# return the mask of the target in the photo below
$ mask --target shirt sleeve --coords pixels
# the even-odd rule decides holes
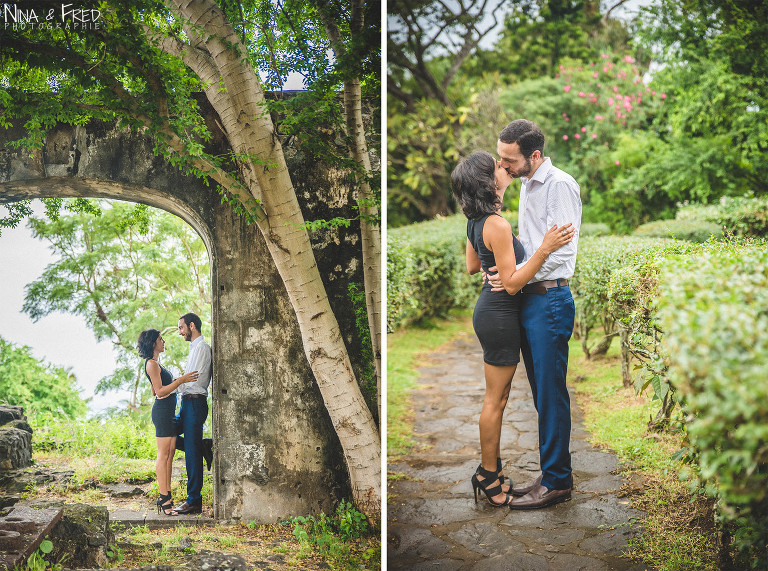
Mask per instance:
[[[577,246],[580,229],[582,208],[580,196],[580,187],[574,182],[563,181],[553,184],[547,195],[547,230],[557,223],[558,228],[572,222],[576,232],[572,241],[549,255],[547,259],[534,277],[532,281],[540,281],[544,279],[560,266],[575,258],[577,253]]]

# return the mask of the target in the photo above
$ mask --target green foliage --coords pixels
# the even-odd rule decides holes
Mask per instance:
[[[332,561],[343,568],[356,568],[362,559],[367,565],[376,566],[376,558],[380,556],[380,550],[375,547],[364,549],[362,553],[354,554],[350,548],[350,543],[364,539],[371,535],[374,531],[369,524],[365,515],[355,509],[352,503],[342,500],[337,507],[334,514],[329,516],[322,512],[316,516],[299,516],[290,521],[293,526],[293,533],[302,547],[308,554],[319,555],[324,559]]]
[[[55,220],[32,218],[30,224],[36,237],[47,241],[58,260],[47,267],[40,278],[28,285],[23,308],[34,321],[57,311],[83,316],[98,340],[111,340],[118,351],[116,371],[100,381],[96,391],[103,392],[119,388],[131,388],[139,396],[148,397],[149,384],[144,382],[143,366],[136,354],[135,345],[140,331],[150,328],[174,332],[166,335],[165,363],[181,370],[188,350],[184,341],[175,332],[179,317],[190,311],[197,313],[205,325],[210,323],[210,268],[206,250],[199,236],[179,218],[157,209],[138,209],[129,203],[100,201],[100,216],[81,213],[61,215]]]
[[[710,205],[687,204],[678,211],[677,219],[686,221],[693,220],[702,220],[718,225],[724,231],[737,236],[768,237],[768,197],[753,198],[745,197],[722,197],[718,203]]]
[[[479,295],[480,285],[478,276],[469,276],[466,270],[466,218],[462,215],[455,215],[444,219],[426,222],[392,230],[388,233],[387,258],[387,329],[391,331],[424,318],[445,315],[453,308],[469,307]],[[505,217],[516,227],[516,215],[507,213]]]
[[[722,238],[723,234],[721,227],[710,222],[690,220],[679,220],[661,220],[644,224],[636,228],[633,232],[633,236],[644,237],[670,238],[695,242],[705,242],[711,237],[717,239]]]
[[[660,280],[659,321],[665,333],[663,343],[673,381],[682,395],[684,408],[688,415],[687,427],[698,474],[710,493],[719,497],[719,514],[733,532],[734,544],[742,553],[738,568],[764,568],[768,563],[768,523],[765,518],[768,505],[768,412],[765,405],[768,400],[768,284],[768,244],[764,242],[732,242],[717,248],[704,249],[696,256],[673,256],[661,266]]]
[[[607,224],[603,223],[582,223],[579,230],[579,234],[581,237],[590,236],[607,236],[611,234],[610,228]]]
[[[45,363],[32,356],[30,347],[25,346],[19,347],[0,338],[0,403],[23,406],[28,417],[32,419],[41,414],[46,414],[56,418],[74,419],[83,417],[87,411],[86,401],[81,398],[78,392],[76,379],[72,373],[64,368]]]
[[[605,352],[610,344],[612,338],[617,335],[616,319],[609,306],[609,282],[612,272],[622,267],[633,254],[645,251],[661,243],[657,240],[627,237],[594,237],[584,236],[579,242],[577,261],[574,276],[568,283],[576,301],[576,316],[575,329],[585,355],[589,358],[594,351]],[[597,327],[602,327],[603,338],[590,345],[589,341],[590,333]]]
[[[136,459],[155,459],[157,450],[149,408],[142,413],[132,413],[114,414],[107,418],[95,418],[84,420],[61,420],[51,415],[39,414],[30,417],[30,423],[34,430],[33,449],[39,452],[54,451],[68,454],[74,457],[84,457],[93,456]]]

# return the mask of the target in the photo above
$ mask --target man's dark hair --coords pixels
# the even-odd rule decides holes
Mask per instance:
[[[532,154],[535,150],[539,150],[543,154],[545,139],[542,131],[534,122],[523,119],[518,119],[508,124],[501,132],[499,136],[500,141],[507,144],[517,143],[524,158],[530,158]]]
[[[148,329],[140,333],[137,343],[137,349],[139,354],[142,358],[149,359],[154,356],[154,348],[157,340],[160,335],[160,331],[155,329]]]
[[[182,318],[188,327],[192,323],[194,323],[198,332],[202,333],[201,329],[202,323],[200,318],[194,313],[190,312],[180,317]]]
[[[498,210],[502,203],[496,192],[496,181],[495,177],[496,161],[492,155],[484,151],[477,151],[460,161],[451,174],[451,185],[453,193],[465,216],[470,219],[477,219],[486,214],[490,214]]]

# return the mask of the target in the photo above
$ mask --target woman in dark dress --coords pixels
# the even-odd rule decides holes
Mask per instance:
[[[177,433],[175,424],[176,390],[180,384],[197,380],[198,371],[190,372],[174,380],[172,374],[158,362],[158,355],[164,351],[165,344],[160,332],[154,328],[142,332],[139,336],[137,346],[140,356],[145,358],[145,372],[150,382],[153,394],[156,398],[152,410],[152,419],[156,429],[157,454],[156,471],[160,496],[157,501],[158,511],[169,515],[173,506],[171,494],[171,473]],[[168,490],[164,495],[163,490]]]
[[[533,278],[549,254],[571,241],[574,231],[570,224],[560,228],[553,226],[546,234],[540,248],[519,269],[515,265],[525,257],[523,246],[513,234],[510,224],[499,213],[504,192],[513,180],[488,152],[475,152],[460,162],[451,174],[452,191],[468,220],[467,227],[466,260],[468,272],[474,274],[496,266],[506,291],[493,292],[491,284],[485,280],[473,314],[473,326],[483,348],[486,390],[479,423],[481,451],[481,464],[471,479],[476,502],[478,488],[485,493],[491,505],[501,506],[509,504],[511,483],[506,485],[502,470],[500,448],[500,439],[503,413],[507,402],[512,378],[520,358],[520,333],[519,311],[521,298],[517,293]]]

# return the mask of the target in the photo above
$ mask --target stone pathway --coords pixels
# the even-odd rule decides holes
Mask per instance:
[[[429,357],[419,370],[421,386],[413,394],[415,417],[414,436],[421,449],[389,465],[387,569],[432,570],[519,570],[608,570],[639,571],[651,568],[620,556],[629,539],[641,530],[637,521],[643,513],[628,507],[628,500],[617,495],[623,481],[616,456],[594,448],[587,442],[580,411],[572,397],[573,431],[571,445],[574,485],[572,500],[543,510],[519,511],[492,507],[485,499],[474,504],[470,479],[480,461],[478,423],[484,392],[482,351],[474,335],[468,333]],[[539,474],[537,417],[522,361],[514,377],[502,429],[501,444],[505,475],[517,483],[528,483]]]

